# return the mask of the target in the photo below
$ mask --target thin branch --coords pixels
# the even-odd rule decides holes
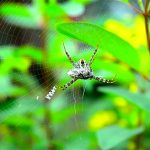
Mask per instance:
[[[145,8],[144,12],[143,12],[135,7],[130,3],[128,3],[129,7],[130,7],[136,12],[144,17],[145,27],[146,36],[147,40],[147,44],[149,53],[150,55],[150,42],[149,27],[149,19],[148,21],[149,17],[149,9],[148,11],[149,8],[150,0],[146,0],[145,7]]]
[[[131,3],[128,3],[129,7],[133,9],[133,10],[139,14],[142,14],[142,11],[133,6]]]

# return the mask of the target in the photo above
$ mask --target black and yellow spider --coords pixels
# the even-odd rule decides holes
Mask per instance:
[[[51,91],[47,94],[46,98],[51,99],[51,98],[54,94],[56,89],[59,88],[61,88],[63,90],[67,89],[69,86],[79,79],[85,80],[90,79],[90,80],[92,79],[96,80],[101,81],[104,83],[112,83],[115,81],[113,80],[108,80],[102,77],[96,77],[94,74],[92,68],[91,70],[91,65],[93,62],[93,61],[98,49],[98,47],[95,49],[93,54],[89,62],[87,62],[83,59],[82,58],[79,62],[75,63],[70,56],[65,47],[64,43],[63,42],[64,49],[67,56],[69,60],[72,64],[74,68],[70,69],[67,74],[72,78],[72,80],[64,85],[62,86],[54,86]]]

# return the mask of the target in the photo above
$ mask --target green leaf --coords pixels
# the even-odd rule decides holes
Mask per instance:
[[[32,7],[30,7],[26,5],[16,4],[10,3],[8,4],[4,4],[0,6],[0,15],[2,15],[3,19],[7,22],[17,26],[32,28],[34,28],[34,29],[39,27],[39,22],[38,24],[40,17],[37,12],[37,10]]]
[[[60,18],[63,19],[63,18],[66,14],[62,7],[62,6],[55,4],[48,4],[50,5],[46,5],[45,9],[45,13],[49,16],[50,19],[54,18],[52,19],[58,19],[60,22]]]
[[[125,3],[129,3],[129,0],[118,0],[121,2]]]
[[[16,50],[14,55],[20,57],[25,57],[23,56],[29,57],[39,63],[42,62],[42,50],[41,49],[30,46],[25,46],[17,48],[17,50]]]
[[[22,59],[26,57],[28,58],[28,57],[35,61],[39,63],[42,61],[42,50],[38,48],[32,46],[28,46],[28,45],[26,46],[19,47],[11,46],[1,46],[0,49],[0,58],[5,61],[6,60],[13,58],[17,60],[15,61],[19,61],[16,59],[20,58],[19,59],[23,58]],[[22,65],[21,67],[23,67]]]
[[[137,135],[143,132],[144,128],[142,127],[134,129],[130,129],[122,128],[118,126],[109,126],[111,127],[107,127],[103,129],[102,129],[99,131],[97,133],[98,142],[100,146],[102,149],[103,150],[109,150],[113,148],[122,142],[127,140],[132,137]]]
[[[27,71],[30,65],[31,64],[29,60],[25,58],[21,58],[17,57],[19,58],[11,57],[13,58],[5,59],[4,59],[0,66],[0,73],[2,74],[6,74],[13,70],[14,69],[16,69],[20,71],[25,72]]]
[[[100,88],[99,89],[99,90],[104,92],[114,94],[118,96],[122,96],[124,98],[128,101],[132,103],[140,108],[145,111],[149,113],[150,113],[150,99],[143,95],[138,93],[132,93],[125,89],[123,89],[115,87],[102,87]]]
[[[64,121],[67,120],[73,116],[74,116],[74,107],[70,106],[72,107],[68,107],[65,109],[63,109],[59,111],[52,113],[53,118],[52,118],[54,123],[59,123]],[[76,108],[77,113],[81,112],[81,106],[77,105]]]
[[[44,13],[45,8],[46,4],[46,2],[42,0],[32,0],[33,6],[39,11],[37,12]]]
[[[126,63],[135,69],[139,70],[139,58],[137,53],[135,49],[127,42],[122,39],[116,35],[98,26],[90,24],[84,23],[62,23],[64,24],[59,24],[57,27],[58,31],[68,36],[90,45],[95,46],[99,45],[100,49],[108,51],[118,59]]]
[[[94,147],[95,142],[94,144],[95,140],[96,142],[96,137],[94,133],[95,132],[79,132],[73,131],[76,133],[71,134],[68,138],[68,139],[65,144],[64,146],[64,150],[83,150],[96,149],[98,148]],[[84,141],[82,140],[83,138],[84,140]]]
[[[3,103],[0,104],[0,123],[4,121],[7,121],[5,120],[11,118],[9,117],[21,116],[26,113],[31,113],[32,111],[32,113],[38,109],[41,108],[42,104],[40,101],[35,101],[35,98],[33,97],[28,96],[24,96],[19,98],[15,100],[13,100],[13,99],[7,102]],[[19,122],[18,120],[18,124],[22,123],[21,122],[21,121]]]
[[[9,58],[12,57],[13,53],[15,49],[15,47],[13,46],[0,46],[0,59],[4,60]]]
[[[118,76],[119,75],[118,79],[117,77],[117,82],[121,83],[120,82],[127,84],[131,81],[133,81],[134,77],[133,73],[132,73],[126,68],[121,65],[116,64],[110,61],[105,60],[101,59],[103,60],[99,60],[95,59],[92,67],[94,71],[94,74],[97,75],[105,76],[105,78],[111,79],[115,76],[116,72]],[[108,77],[107,75],[107,71],[109,75]]]
[[[0,76],[0,84],[1,82],[0,86],[1,90],[0,91],[0,97],[15,96],[19,96],[25,94],[26,94],[27,90],[25,88],[14,85],[11,83],[10,76]]]
[[[72,0],[70,1],[75,2],[81,4],[85,4],[83,5],[91,3],[96,0]]]
[[[32,125],[33,124],[33,120],[32,119],[25,116],[20,116],[22,115],[18,116],[12,116],[5,120],[5,124],[13,126],[17,126],[18,128],[18,126],[23,127],[28,127]],[[20,122],[20,124],[17,123]]]

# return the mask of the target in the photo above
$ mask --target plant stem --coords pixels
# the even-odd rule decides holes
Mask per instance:
[[[148,20],[148,15],[144,15],[143,13],[145,24],[146,33],[147,43],[149,52],[150,54],[150,38],[149,33]]]
[[[128,3],[129,7],[130,7],[136,12],[144,17],[145,27],[146,36],[147,40],[147,44],[149,53],[150,55],[150,42],[149,27],[149,19],[148,21],[149,17],[149,6],[150,0],[144,0],[146,1],[145,5],[144,10],[141,8],[143,11],[140,10],[133,6],[130,2]]]
[[[146,0],[145,8],[145,12],[143,14],[144,19],[145,23],[145,27],[146,33],[147,42],[149,54],[150,54],[150,41],[149,28],[149,19],[148,21],[149,16],[148,12],[149,0]]]
[[[47,59],[48,54],[47,47],[47,37],[49,30],[47,19],[47,18],[43,13],[43,18],[44,22],[42,31],[41,36],[42,45],[41,43],[43,58],[43,69],[44,67],[43,76],[43,82],[45,82],[45,83],[49,81],[50,70],[49,72],[46,68],[48,60],[47,62]],[[45,97],[44,102],[45,111],[44,118],[44,123],[45,131],[49,144],[47,149],[50,150],[54,150],[56,149],[54,144],[52,144],[53,138],[53,134],[51,128],[50,130],[51,120],[51,114],[48,107],[48,102],[49,102]],[[43,84],[45,86],[43,87],[45,90],[43,91],[46,91],[46,86],[47,85]]]
[[[148,10],[150,0],[146,0],[145,8],[145,12],[149,11]]]
[[[141,146],[142,134],[140,134],[136,136],[134,140],[136,147],[135,149],[138,150],[142,149],[141,148]],[[138,117],[137,128],[142,126],[142,121],[143,123],[142,116],[140,109],[137,115],[138,115]]]

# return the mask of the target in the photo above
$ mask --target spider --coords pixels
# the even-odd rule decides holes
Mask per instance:
[[[73,66],[74,67],[70,70],[69,70],[67,74],[72,78],[72,80],[64,85],[62,86],[54,86],[51,91],[47,94],[46,98],[51,99],[51,98],[54,94],[57,88],[59,88],[63,90],[67,89],[70,86],[79,79],[85,80],[90,79],[90,80],[92,79],[96,80],[101,81],[104,83],[114,83],[114,79],[110,80],[108,80],[104,78],[101,76],[99,77],[95,76],[91,67],[92,64],[95,56],[97,52],[98,48],[98,45],[97,47],[94,51],[93,56],[92,54],[91,58],[89,62],[87,62],[83,59],[81,59],[76,63],[73,61],[66,49],[64,44],[63,42],[63,46],[66,54],[70,62]]]

